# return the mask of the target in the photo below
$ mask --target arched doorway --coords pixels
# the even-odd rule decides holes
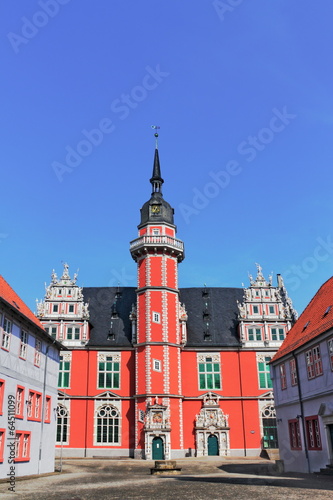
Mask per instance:
[[[208,450],[208,456],[217,456],[219,455],[219,451],[218,442],[217,436],[211,434],[211,435],[208,436],[208,440],[207,444]]]
[[[164,445],[163,441],[161,437],[154,437],[154,438],[152,441],[152,459],[155,460],[163,460],[164,458]]]

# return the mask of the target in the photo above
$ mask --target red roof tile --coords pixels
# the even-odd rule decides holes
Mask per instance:
[[[275,361],[299,347],[314,339],[322,333],[333,327],[333,276],[328,281],[324,283],[310,302],[294,325],[288,333],[282,345],[274,357],[272,361]]]
[[[37,318],[29,308],[22,300],[5,280],[0,274],[0,297],[8,303],[20,313],[28,318],[32,322],[37,326],[43,330],[44,328],[40,321]]]

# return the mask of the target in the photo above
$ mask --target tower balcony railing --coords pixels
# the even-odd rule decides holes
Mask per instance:
[[[182,241],[167,235],[144,235],[130,242],[130,251],[134,251],[138,248],[142,246],[151,246],[153,247],[157,245],[165,245],[170,246],[182,252],[184,251],[184,245]]]

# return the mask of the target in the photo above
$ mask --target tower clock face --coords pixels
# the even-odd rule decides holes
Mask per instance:
[[[158,205],[153,205],[152,204],[151,209],[152,214],[159,214],[160,212],[160,206]]]

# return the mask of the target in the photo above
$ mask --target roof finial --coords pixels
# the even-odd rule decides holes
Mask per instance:
[[[155,139],[155,148],[158,149],[158,134],[156,131],[154,135]],[[151,128],[155,130],[159,130],[160,128],[160,126],[152,125]]]
[[[153,173],[152,177],[150,181],[153,187],[153,189],[152,193],[159,193],[163,194],[161,188],[164,181],[161,176],[161,172],[159,159],[158,146],[158,134],[156,131],[154,135],[156,142],[155,151],[153,169]],[[152,128],[156,130],[157,130],[161,127],[154,125],[153,124]]]

